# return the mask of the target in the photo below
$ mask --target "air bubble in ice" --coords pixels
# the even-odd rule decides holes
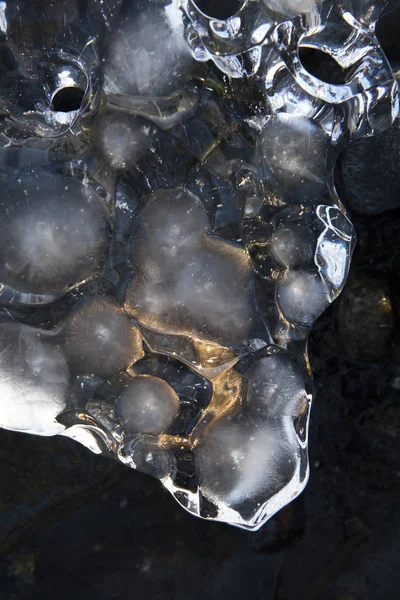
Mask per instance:
[[[69,314],[62,328],[61,336],[66,355],[73,371],[81,374],[96,375],[106,377],[115,374],[129,366],[143,355],[143,347],[140,333],[120,306],[114,300],[103,297],[92,297],[79,303]]]
[[[125,464],[141,472],[156,478],[162,480],[169,476],[174,466],[174,462],[171,450],[164,448],[158,444],[156,439],[152,436],[139,434],[126,438],[121,444],[118,450],[118,458]]]
[[[312,325],[318,317],[329,304],[329,298],[327,289],[317,273],[306,271],[292,271],[285,272],[278,285],[277,292],[277,298],[280,309],[287,320],[292,323],[308,327]]]
[[[105,77],[105,91],[115,94],[129,94],[133,96],[165,96],[180,89],[186,80],[192,64],[192,59],[187,45],[184,38],[184,30],[180,11],[173,3],[166,7],[158,6],[151,6],[135,14],[136,9],[134,5],[127,17],[112,35],[109,51],[109,59],[106,64]]]
[[[265,126],[262,135],[262,152],[264,161],[263,165],[266,177],[273,179],[277,192],[283,201],[294,202],[313,201],[318,200],[327,183],[327,161],[330,138],[318,125],[306,117],[282,113],[272,116]]]
[[[139,433],[148,433],[157,434],[166,430],[178,414],[180,405],[178,396],[173,388],[164,380],[148,375],[141,375],[133,378],[124,388],[117,402],[116,407],[117,415],[123,424],[124,429],[128,434]]]
[[[200,434],[194,445],[194,456],[202,492],[207,498],[215,503],[223,503],[238,510],[242,516],[247,510],[256,511],[256,497],[262,498],[268,488],[276,493],[292,480],[294,473],[300,464],[301,446],[293,424],[293,418],[300,414],[308,415],[308,401],[303,378],[296,363],[288,353],[280,352],[259,358],[243,374],[241,403],[243,407],[242,411],[217,419]],[[252,499],[250,509],[246,508],[246,500]]]
[[[70,286],[86,278],[104,262],[106,254],[109,234],[108,214],[97,195],[90,187],[71,177],[63,175],[36,172],[22,176],[3,185],[0,198],[0,252],[3,259],[0,265],[0,281],[21,292],[36,294],[60,294]]]
[[[113,114],[100,121],[99,128],[98,139],[105,162],[116,169],[125,169],[139,160],[146,150],[150,142],[149,129],[144,123],[132,116],[128,116],[119,114]]]
[[[271,241],[271,252],[278,264],[284,267],[296,267],[310,263],[314,255],[315,240],[311,231],[304,226],[297,225],[293,226],[288,225],[277,229],[274,234]]]
[[[260,421],[244,417],[233,418],[224,417],[210,425],[194,448],[195,462],[199,478],[199,484],[204,495],[216,504],[220,503],[241,510],[247,499],[251,501],[251,509],[253,513],[258,497],[261,501],[267,493],[276,493],[290,481],[296,468],[294,463],[290,461],[296,451],[298,444],[291,419],[286,419],[284,423]]]
[[[298,366],[290,355],[281,352],[260,359],[245,372],[248,381],[247,388],[246,410],[251,414],[260,416],[267,419],[273,419],[287,416],[296,417],[306,405],[306,392],[304,386],[304,379],[301,374]]]

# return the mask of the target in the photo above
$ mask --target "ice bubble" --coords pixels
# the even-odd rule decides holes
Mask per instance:
[[[84,374],[92,374],[104,377],[110,376],[124,369],[140,358],[143,354],[142,339],[140,333],[123,310],[114,300],[103,297],[92,297],[81,302],[70,312],[62,328],[61,337],[67,358],[74,372]]]
[[[192,58],[185,40],[183,22],[180,10],[175,4],[171,4],[167,7],[146,6],[145,10],[138,12],[138,8],[133,4],[125,18],[112,36],[109,49],[109,59],[106,66],[105,77],[105,92],[127,94],[134,96],[164,96],[179,90],[185,82],[193,64]]]
[[[166,430],[178,414],[180,406],[179,398],[174,389],[165,381],[156,377],[148,375],[141,375],[133,378],[126,386],[119,397],[116,406],[117,417],[122,421],[124,429],[128,434],[139,433],[145,433],[158,434]]]
[[[0,267],[0,281],[19,291],[34,294],[60,294],[70,286],[83,280],[105,262],[109,236],[109,221],[107,211],[94,191],[87,185],[69,176],[36,171],[9,182],[2,186],[0,197],[0,252],[2,256]]]
[[[328,291],[319,274],[307,271],[292,271],[286,272],[278,284],[277,293],[277,298],[279,306],[286,319],[292,323],[304,326],[311,326],[317,318],[330,303]]]
[[[264,170],[266,177],[274,182],[276,190],[282,200],[290,202],[306,202],[318,200],[327,184],[327,161],[330,139],[320,127],[306,117],[282,113],[271,117],[264,127],[261,140]]]
[[[56,422],[56,417],[65,410],[69,385],[69,372],[65,357],[54,337],[27,326],[14,323],[0,325],[0,427],[23,432],[46,436],[55,435],[63,431],[64,426]]]
[[[280,227],[276,230],[271,240],[271,253],[279,265],[285,267],[296,267],[310,263],[314,255],[315,242],[312,232],[304,226],[296,225]]]
[[[204,207],[195,195],[182,188],[156,193],[150,198],[143,213],[138,235],[133,245],[133,258],[136,268],[136,275],[129,287],[126,296],[126,310],[145,325],[161,332],[172,334],[177,333],[226,344],[246,341],[257,320],[257,313],[253,292],[253,285],[251,261],[245,250],[238,245],[207,234],[208,219]]]
[[[245,203],[244,210],[244,218],[253,218],[258,215],[263,205],[263,199],[257,196],[253,196],[248,198],[247,198]]]
[[[270,419],[280,418],[285,415],[295,417],[301,413],[307,402],[304,380],[298,366],[290,355],[284,352],[280,352],[260,359],[246,371],[247,383],[247,397],[245,406],[249,413]]]
[[[293,459],[297,452],[298,442],[290,417],[280,422],[265,422],[241,416],[235,418],[225,417],[209,426],[194,447],[194,453],[200,488],[205,496],[216,504],[224,504],[240,511],[245,501],[251,501],[251,511],[256,511],[258,498],[263,502],[266,497],[272,497],[290,481],[294,474],[296,467]]]
[[[106,163],[117,169],[124,169],[137,162],[145,152],[151,140],[150,129],[143,121],[139,120],[134,117],[121,114],[112,114],[107,117],[101,119],[97,136],[97,140]]]

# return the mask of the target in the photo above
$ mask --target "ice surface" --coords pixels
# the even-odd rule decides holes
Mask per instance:
[[[339,151],[354,137],[376,133],[391,124],[398,112],[397,84],[373,30],[383,2],[345,0],[265,0],[212,2],[208,0],[78,0],[49,2],[5,1],[0,10],[0,147],[0,427],[44,435],[66,435],[94,452],[110,454],[127,466],[157,478],[192,514],[255,530],[303,490],[308,478],[308,425],[313,391],[307,355],[307,339],[312,324],[345,285],[355,240],[354,231],[333,185],[333,174]]]

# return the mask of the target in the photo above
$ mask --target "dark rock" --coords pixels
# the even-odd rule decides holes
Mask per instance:
[[[366,216],[376,215],[392,209],[400,208],[400,180],[398,171],[400,162],[400,118],[398,118],[392,128],[371,138],[364,138],[355,140],[344,150],[339,158],[337,171],[336,182],[339,194],[346,207],[353,213]]]
[[[395,316],[393,310],[389,286],[386,278],[367,272],[359,272],[354,274],[347,285],[338,302],[337,318],[338,332],[342,339],[342,344],[351,358],[356,361],[375,361],[384,358],[390,351],[390,342],[395,328]]]
[[[66,438],[44,438],[2,430],[0,432],[0,556],[3,556],[22,543],[26,543],[29,537],[39,532],[50,523],[77,509],[117,482],[125,471],[123,467],[114,461],[102,459],[94,455],[82,446]]]

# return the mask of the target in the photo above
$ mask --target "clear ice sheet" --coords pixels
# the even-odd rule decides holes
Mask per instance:
[[[344,287],[355,242],[354,230],[332,182],[338,152],[354,137],[373,134],[390,126],[397,114],[397,85],[373,30],[385,2],[328,0],[155,0],[94,0],[42,3],[29,0],[8,0],[0,3],[0,184],[0,427],[45,436],[62,434],[160,480],[184,508],[198,516],[254,530],[304,490],[308,476],[308,425],[313,389],[306,342],[313,323]]]

